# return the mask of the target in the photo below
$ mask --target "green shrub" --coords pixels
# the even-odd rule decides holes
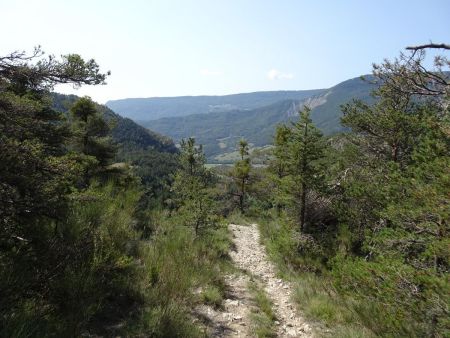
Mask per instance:
[[[141,336],[143,332],[147,337],[174,337],[185,338],[203,337],[201,330],[193,323],[189,315],[189,309],[182,306],[176,302],[170,302],[166,304],[153,307],[144,313],[138,320],[139,324],[134,333]]]
[[[227,253],[230,245],[230,238],[226,227],[222,226],[202,232],[200,236],[196,236],[192,228],[179,225],[180,220],[176,214],[172,219],[162,215],[159,226],[155,231],[151,240],[143,249],[142,273],[145,281],[145,307],[135,325],[134,331],[148,336],[165,337],[197,337],[202,336],[201,331],[193,325],[192,310],[197,304],[199,299],[194,290],[200,289],[204,291],[200,296],[200,300],[212,305],[219,307],[225,291],[224,274],[231,266]]]
[[[313,252],[317,246],[310,238],[300,238],[294,228],[285,221],[260,221],[260,228],[269,256],[275,262],[285,278],[289,279],[293,285],[293,298],[298,305],[300,310],[310,319],[319,321],[334,329],[331,332],[333,337],[342,333],[341,337],[369,337],[373,335],[370,330],[359,324],[360,319],[350,301],[340,296],[332,285],[332,280],[318,257],[323,254],[318,247],[318,252]]]
[[[433,272],[419,271],[401,261],[386,258],[375,261],[368,261],[360,258],[348,259],[337,257],[334,262],[332,271],[334,283],[340,293],[350,296],[359,300],[355,308],[363,322],[374,332],[383,336],[396,335],[415,336],[419,337],[434,332],[448,332],[449,324],[446,307],[450,286],[440,278],[433,276]]]

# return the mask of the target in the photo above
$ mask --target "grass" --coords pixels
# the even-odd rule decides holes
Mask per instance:
[[[251,317],[253,326],[252,329],[254,335],[260,338],[276,337],[275,329],[275,325],[276,317],[273,311],[273,305],[271,301],[267,296],[263,289],[259,286],[257,282],[252,279],[249,283],[248,288],[252,297],[252,299],[255,303],[256,307],[253,311]]]
[[[145,276],[146,300],[145,309],[136,320],[136,324],[133,330],[124,332],[125,336],[178,337],[204,337],[204,332],[200,326],[193,324],[192,310],[200,303],[205,303],[220,308],[225,290],[224,275],[228,273],[232,268],[228,255],[231,242],[227,227],[223,224],[205,231],[197,238],[191,228],[181,225],[182,220],[175,216],[169,218],[165,215],[161,215],[159,224],[146,248],[144,264],[141,271]],[[199,295],[193,290],[203,290]]]
[[[217,162],[231,164],[241,159],[240,152],[236,150],[227,152],[227,146],[221,148],[219,142],[219,147],[224,150],[224,152],[214,156],[212,159]],[[265,153],[269,150],[274,147],[271,145],[267,145],[259,147],[255,147],[251,145],[250,146],[249,152],[252,160],[252,164],[262,164],[267,154]],[[233,148],[237,145],[233,144]]]
[[[221,307],[223,299],[223,294],[220,289],[214,286],[208,286],[201,294],[202,300],[204,304],[210,305],[216,308],[217,308]]]
[[[335,291],[330,277],[325,273],[319,274],[312,272],[298,270],[294,267],[301,267],[313,264],[295,254],[296,251],[291,230],[287,227],[281,226],[271,219],[258,220],[263,240],[270,258],[277,266],[281,275],[292,283],[294,289],[293,298],[297,305],[308,319],[316,322],[323,332],[325,336],[340,337],[374,337],[375,335],[369,328],[364,325],[358,312],[358,305],[355,300],[341,296]]]
[[[228,214],[227,221],[228,223],[242,225],[249,225],[253,223],[249,218],[244,215],[239,211],[238,210],[234,210],[229,216]]]
[[[361,320],[351,304],[346,303],[345,299],[341,297],[335,292],[329,280],[325,276],[318,277],[311,273],[302,273],[302,276],[290,273],[289,278],[294,287],[293,299],[306,316],[308,318],[323,323],[326,327],[334,329],[331,332],[334,337],[374,337],[375,335],[368,329],[361,324]]]

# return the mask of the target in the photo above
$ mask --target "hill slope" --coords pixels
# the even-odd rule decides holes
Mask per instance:
[[[370,75],[365,75],[364,80],[359,77],[342,82],[331,88],[318,97],[324,99],[324,103],[313,107],[312,112],[312,118],[317,127],[318,127],[326,134],[330,134],[344,130],[340,124],[340,120],[342,113],[340,106],[354,99],[359,99],[368,103],[374,100],[370,93],[375,89],[375,85],[369,82],[374,78]]]
[[[114,120],[114,126],[112,130],[112,138],[124,149],[143,150],[151,148],[160,152],[164,152],[175,153],[177,150],[173,142],[170,138],[164,136],[147,129],[128,118],[125,118],[117,114],[109,108],[103,105],[98,105],[98,108],[108,120]],[[79,97],[75,95],[67,95],[56,93],[52,94],[54,108],[61,112],[67,112],[69,108]]]
[[[150,208],[160,205],[168,197],[170,193],[168,188],[172,181],[174,173],[178,165],[178,151],[173,141],[169,138],[149,130],[137,124],[130,119],[121,117],[106,106],[98,105],[98,109],[103,113],[106,119],[113,120],[112,138],[117,143],[118,147],[117,155],[115,160],[119,162],[127,162],[132,165],[133,171],[140,179],[144,187],[144,193],[145,197],[141,200]],[[69,107],[79,98],[74,95],[65,95],[53,93],[53,105],[55,109],[61,112],[67,112]]]
[[[187,137],[195,137],[199,144],[203,144],[205,153],[209,157],[221,153],[232,151],[234,150],[237,142],[242,137],[248,139],[254,146],[261,146],[270,143],[273,134],[274,128],[277,124],[287,120],[290,115],[294,115],[297,108],[297,101],[289,100],[284,100],[271,105],[246,111],[238,110],[227,112],[204,114],[196,114],[183,117],[174,117],[145,122],[143,125],[163,133],[167,133],[176,140],[180,140]]]
[[[312,109],[311,115],[315,124],[327,135],[344,130],[340,124],[341,111],[339,106],[353,99],[372,100],[370,93],[374,88],[372,84],[359,78],[355,78],[341,83],[327,90],[315,95],[299,100],[286,100],[278,101],[269,105],[248,110],[239,109],[230,111],[205,114],[196,114],[180,117],[169,117],[151,121],[141,121],[142,125],[156,131],[169,136],[178,141],[183,138],[194,136],[200,144],[204,144],[205,153],[210,159],[216,155],[233,151],[237,142],[241,137],[245,138],[254,146],[263,146],[272,143],[272,138],[276,125],[295,119],[298,109],[304,105],[309,105]]]

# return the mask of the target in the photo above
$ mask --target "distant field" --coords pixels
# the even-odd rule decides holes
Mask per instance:
[[[220,166],[232,166],[232,164],[222,163],[208,163],[204,165],[206,166],[204,167],[209,168],[214,168]]]
[[[274,147],[271,145],[266,145],[261,147],[250,146],[249,150],[251,159],[253,164],[261,164],[265,163],[270,155],[270,149]],[[240,159],[240,155],[238,151],[234,151],[230,152],[224,153],[214,156],[211,160],[214,164],[231,164],[235,162]]]

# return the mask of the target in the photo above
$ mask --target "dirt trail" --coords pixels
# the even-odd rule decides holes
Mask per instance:
[[[263,283],[265,291],[274,304],[274,311],[277,317],[279,323],[277,333],[278,337],[312,337],[312,332],[311,328],[297,312],[291,298],[291,286],[287,283],[277,278],[273,264],[269,261],[264,248],[260,243],[259,232],[257,225],[253,224],[249,226],[245,226],[230,224],[230,228],[234,235],[234,241],[236,245],[236,252],[231,253],[234,262],[239,268],[247,270],[253,275],[260,278]]]
[[[269,261],[264,248],[260,243],[258,226],[255,224],[248,226],[230,224],[229,226],[234,238],[235,249],[230,254],[236,266],[247,273],[228,276],[225,282],[230,291],[228,297],[224,302],[224,310],[215,310],[204,305],[197,310],[209,328],[209,333],[214,337],[253,337],[251,330],[252,323],[250,317],[254,305],[247,289],[250,279],[249,275],[258,280],[266,293],[273,303],[273,310],[277,316],[276,326],[276,333],[278,337],[313,337],[312,329],[308,323],[299,315],[291,299],[291,286],[286,282],[277,278],[273,264]]]

